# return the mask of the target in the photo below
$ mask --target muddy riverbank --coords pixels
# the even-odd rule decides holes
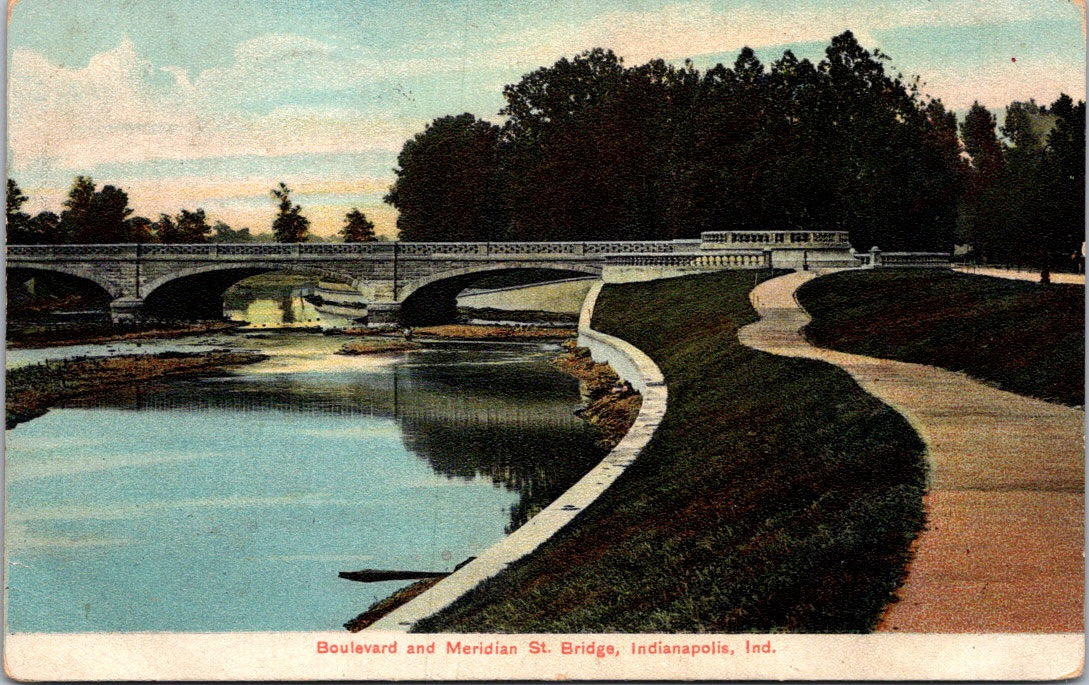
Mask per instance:
[[[586,407],[578,412],[582,418],[602,432],[599,445],[606,449],[614,447],[628,431],[639,412],[642,402],[642,396],[619,377],[608,364],[594,362],[587,348],[578,347],[573,340],[564,343],[564,352],[552,361],[556,367],[578,379],[586,400]]]
[[[243,324],[239,322],[211,321],[207,322],[129,326],[104,322],[86,323],[68,326],[24,325],[9,324],[7,335],[7,347],[15,349],[25,349],[82,344],[91,344],[135,340],[158,339],[174,339],[187,336],[229,332],[239,328]]]
[[[529,340],[535,341],[572,339],[576,334],[575,329],[567,327],[519,325],[446,324],[411,328],[411,335],[416,338],[454,340],[491,341],[495,342]],[[352,335],[374,335],[376,331],[368,329],[348,329],[345,333]],[[403,331],[399,329],[383,334],[389,336],[403,336]]]
[[[232,367],[259,362],[269,358],[264,354],[223,350],[198,353],[179,353],[169,352],[153,355],[127,355],[77,358],[31,365],[8,371],[5,421],[7,430],[44,414],[53,406],[68,399],[105,392],[137,382],[160,378],[218,373]]]

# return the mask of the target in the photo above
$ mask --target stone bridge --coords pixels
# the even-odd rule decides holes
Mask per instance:
[[[43,271],[64,274],[104,293],[109,298],[112,317],[119,321],[146,318],[216,319],[222,317],[222,295],[231,285],[250,276],[275,271],[309,274],[351,285],[366,303],[369,324],[418,323],[450,319],[456,310],[456,295],[483,274],[528,269],[553,276],[594,275],[609,281],[645,280],[708,270],[817,266],[859,266],[872,255],[854,255],[849,249],[846,232],[752,231],[704,233],[700,240],[639,241],[424,243],[376,242],[363,243],[131,244],[107,245],[8,245],[7,252],[8,277],[25,279]]]

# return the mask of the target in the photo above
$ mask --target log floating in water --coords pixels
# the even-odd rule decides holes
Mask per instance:
[[[339,577],[360,582],[372,582],[402,580],[412,580],[447,576],[449,572],[404,571],[390,570],[362,569],[364,570],[339,572]]]
[[[363,569],[358,571],[339,572],[339,577],[359,582],[374,582],[400,580],[413,580],[444,577],[449,575],[453,572],[402,571],[392,570]],[[473,556],[466,559],[454,567],[454,571],[459,569],[477,557]]]

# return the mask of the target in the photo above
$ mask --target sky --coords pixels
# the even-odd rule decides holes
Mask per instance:
[[[383,203],[402,144],[436,117],[467,112],[501,124],[502,86],[537,68],[594,47],[611,48],[631,66],[658,57],[678,63],[689,57],[700,69],[733,61],[741,47],[750,46],[768,64],[788,49],[818,62],[830,38],[850,28],[866,49],[878,48],[892,58],[892,71],[922,77],[923,91],[961,114],[976,100],[1000,113],[1010,101],[1032,99],[1047,105],[1062,92],[1085,98],[1084,0],[791,0],[357,0],[17,0],[8,24],[8,173],[31,199],[24,211],[59,210],[75,175],[125,188],[137,213],[148,217],[203,207],[212,219],[268,232],[276,210],[268,189],[286,181],[318,236],[335,234],[349,209],[357,206],[376,223],[380,234],[395,234],[396,210]]]

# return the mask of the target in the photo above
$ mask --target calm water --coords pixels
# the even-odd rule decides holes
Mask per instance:
[[[276,333],[261,339],[232,338],[234,346],[265,351],[271,359],[225,377],[148,383],[60,408],[7,432],[7,621],[11,631],[236,631],[335,629],[406,582],[364,584],[338,579],[337,571],[366,568],[446,570],[490,545],[562,491],[601,458],[592,434],[571,412],[580,404],[576,382],[549,367],[549,346],[446,345],[398,356],[344,358],[332,354],[344,340],[312,334]]]

